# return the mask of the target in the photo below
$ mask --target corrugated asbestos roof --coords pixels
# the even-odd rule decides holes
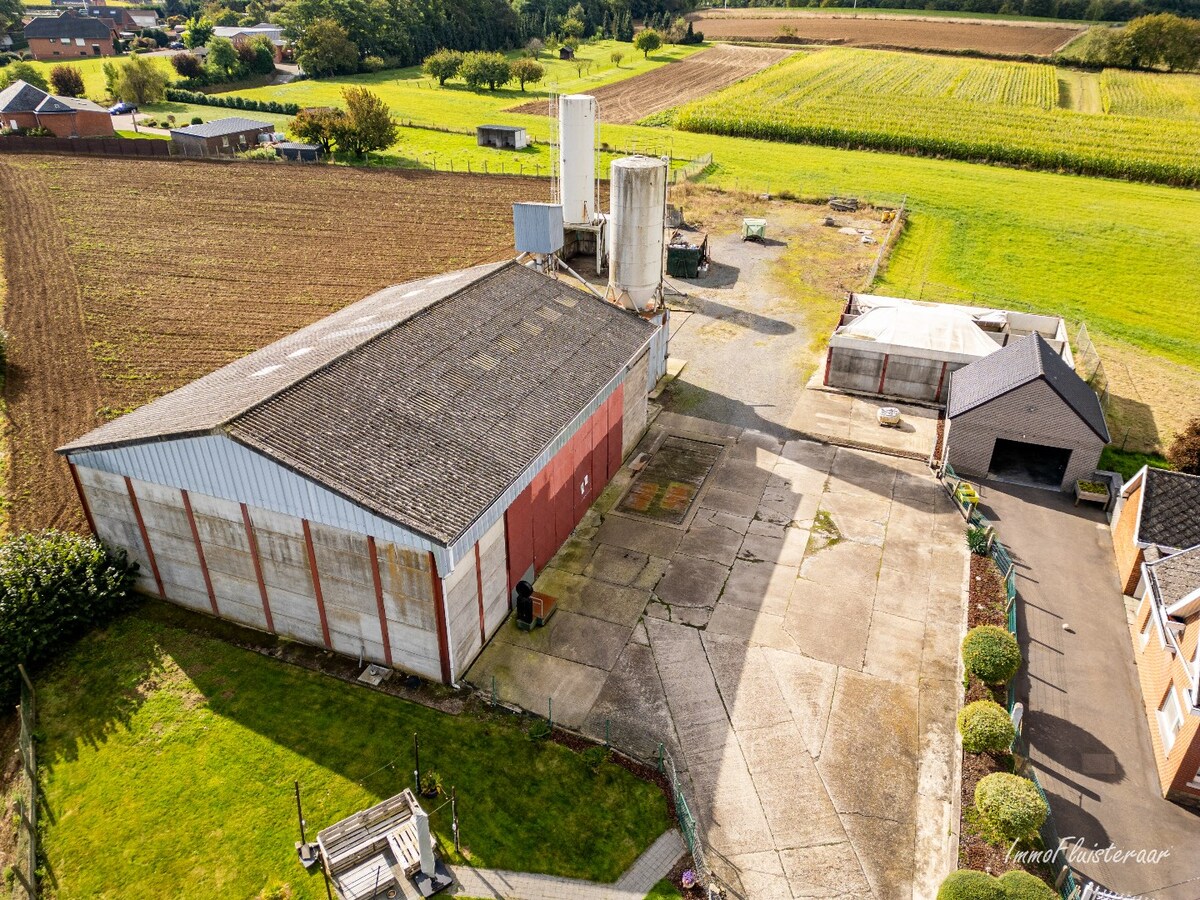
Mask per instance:
[[[1179,549],[1200,545],[1200,476],[1148,467],[1145,474],[1138,540],[1144,543],[1155,544],[1168,548]]]
[[[447,544],[464,532],[649,341],[655,328],[635,315],[515,263],[487,265],[389,288],[97,429],[60,449],[65,453],[206,433],[223,433],[384,517]]]
[[[171,134],[180,134],[208,138],[230,135],[251,131],[265,132],[274,130],[274,126],[268,122],[253,120],[241,117],[229,117],[195,125],[191,125],[171,130]]]
[[[952,373],[951,390],[947,413],[951,419],[1040,378],[1044,379],[1071,409],[1106,443],[1110,440],[1109,434],[1099,399],[1089,385],[1081,379],[1039,334],[1031,333],[1005,347]]]

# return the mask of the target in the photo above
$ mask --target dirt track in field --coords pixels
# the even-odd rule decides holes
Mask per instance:
[[[1029,55],[1047,56],[1080,33],[1080,26],[1023,22],[972,22],[900,16],[847,16],[747,9],[714,11],[690,16],[697,31],[702,31],[707,39],[772,41],[784,38],[790,42],[831,43],[848,46],[950,51],[967,50],[996,55]]]
[[[550,199],[546,179],[368,171],[349,168],[22,156],[0,163],[0,206],[6,237],[8,376],[5,392],[11,424],[10,524],[13,531],[50,526],[80,528],[84,523],[66,465],[53,452],[54,448],[119,414],[172,390],[386,285],[512,255],[511,202]]]
[[[699,98],[726,87],[783,59],[790,54],[788,50],[721,45],[652,71],[590,92],[599,101],[601,121],[611,124],[631,124],[656,113]],[[545,100],[529,102],[509,111],[531,114],[547,114]]]

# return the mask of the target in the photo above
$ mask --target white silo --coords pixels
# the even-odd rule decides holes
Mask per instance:
[[[561,95],[559,99],[559,124],[560,130],[559,153],[559,198],[564,214],[564,225],[591,225],[596,219],[596,184],[594,155],[597,106],[595,98],[589,95]]]
[[[614,160],[611,167],[610,184],[610,273],[607,297],[612,301],[641,312],[655,309],[661,296],[663,264],[667,166],[666,160],[641,156],[634,156]]]

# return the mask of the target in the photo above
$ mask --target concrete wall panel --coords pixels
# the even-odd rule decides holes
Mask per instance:
[[[157,588],[132,505],[122,476],[80,467],[76,470],[91,510],[98,537],[107,544],[125,549],[130,560],[138,564],[138,571],[135,585],[137,590],[157,596]]]
[[[479,543],[484,605],[485,634],[490,638],[504,621],[508,613],[509,594],[507,584],[505,532],[503,522],[498,522],[486,533]]]
[[[632,366],[624,384],[623,435],[622,457],[627,456],[641,438],[647,426],[647,406],[649,359],[649,353],[645,352]]]
[[[457,680],[481,648],[481,640],[479,622],[479,601],[477,571],[474,553],[467,553],[451,574],[443,580],[443,590],[447,608],[447,620],[452,656],[452,680]]]

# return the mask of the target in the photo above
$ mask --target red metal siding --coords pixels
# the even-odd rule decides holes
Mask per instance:
[[[622,459],[623,424],[624,403],[623,392],[623,385],[620,385],[609,399],[608,404],[607,426],[608,432],[608,451],[607,480],[615,476],[621,465]]]
[[[529,484],[511,504],[505,514],[505,526],[508,563],[508,583],[510,594],[529,568],[534,565],[534,525],[532,512],[533,504],[533,486]]]
[[[536,574],[541,572],[578,524],[620,466],[622,441],[623,391],[619,386],[542,469],[534,475],[532,482],[511,504],[505,514],[509,587],[511,591],[532,565]]]

